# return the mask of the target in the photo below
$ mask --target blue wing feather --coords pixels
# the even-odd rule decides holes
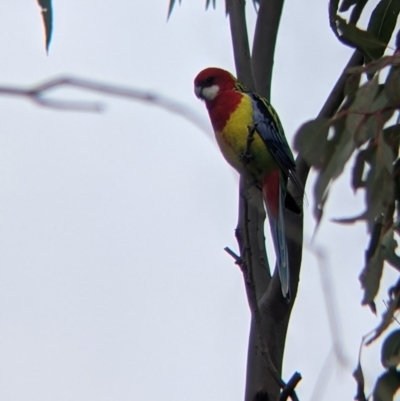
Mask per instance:
[[[267,100],[252,92],[248,91],[246,92],[253,102],[253,123],[257,125],[257,131],[260,136],[280,167],[286,178],[287,176],[299,190],[302,190],[302,185],[299,181],[295,173],[296,166],[294,158],[285,136],[282,125],[276,112]]]

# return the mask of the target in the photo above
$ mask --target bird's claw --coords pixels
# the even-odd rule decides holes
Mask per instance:
[[[242,163],[246,165],[250,163],[252,161],[253,157],[253,156],[250,152],[246,151],[244,151],[239,154],[239,159]]]

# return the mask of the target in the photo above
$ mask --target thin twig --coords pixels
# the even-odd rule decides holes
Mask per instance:
[[[235,260],[235,264],[239,264],[237,265],[241,266],[243,262],[242,258],[238,255],[232,250],[228,247],[225,247],[224,250],[226,252]]]
[[[86,90],[94,92],[126,98],[132,100],[137,100],[154,105],[185,118],[209,135],[210,133],[209,125],[189,107],[170,98],[146,91],[96,81],[73,77],[60,77],[51,79],[27,89],[9,86],[0,86],[0,95],[8,95],[24,97],[42,106],[47,107],[70,111],[89,111],[98,112],[104,110],[104,104],[96,102],[83,102],[69,101],[47,98],[48,92],[61,87],[72,87]]]
[[[296,371],[287,383],[285,387],[282,391],[279,398],[279,401],[285,401],[290,397],[291,397],[293,401],[298,401],[298,397],[294,391],[295,388],[302,378],[300,374]]]
[[[306,247],[313,253],[317,260],[319,269],[322,291],[325,304],[325,308],[328,318],[329,326],[332,339],[332,343],[334,354],[339,363],[342,367],[350,369],[351,363],[342,341],[341,323],[337,309],[337,305],[338,303],[335,294],[333,283],[334,282],[330,276],[330,271],[329,260],[326,249],[321,246],[319,246],[314,242],[310,243],[306,243]]]
[[[320,401],[324,399],[324,395],[328,387],[329,381],[332,375],[334,368],[333,363],[334,365],[334,358],[331,357],[334,352],[333,345],[326,357],[324,362],[321,367],[317,376],[315,379],[315,385],[311,394],[310,401]]]

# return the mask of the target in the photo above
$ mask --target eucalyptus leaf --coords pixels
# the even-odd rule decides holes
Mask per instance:
[[[344,91],[345,96],[352,98],[354,97],[360,85],[361,74],[359,73],[351,73],[346,80]],[[362,73],[362,68],[361,71]]]
[[[206,0],[206,9],[207,11],[212,1],[213,10],[214,9],[216,8],[216,0]]]
[[[328,134],[330,127],[330,120],[325,118],[317,118],[319,119],[312,120],[305,123],[300,127],[294,138],[294,148],[299,152],[300,152],[309,165],[315,168],[320,169],[323,165],[325,149],[326,149]]]
[[[168,12],[167,20],[169,19],[171,15],[173,10],[176,3],[176,0],[170,0]],[[179,4],[181,4],[181,0],[179,0]]]
[[[53,26],[53,14],[52,1],[50,0],[38,0],[38,3],[41,9],[41,12],[45,30],[45,44],[46,52],[48,52],[52,36]]]
[[[364,290],[364,293],[362,301],[362,305],[368,305],[372,304],[379,290],[380,280],[381,280],[384,262],[382,247],[379,245],[376,249],[373,255],[368,259],[365,267],[360,275],[359,279]]]
[[[391,203],[393,198],[393,180],[391,174],[388,170],[388,162],[384,160],[386,153],[383,143],[385,141],[379,141],[377,150],[374,157],[371,162],[371,168],[368,173],[366,181],[366,189],[367,219],[369,230],[371,230],[375,220],[379,216],[386,210],[387,205]],[[389,161],[393,160],[392,154]]]
[[[373,401],[393,401],[395,393],[400,387],[400,372],[394,370],[390,370],[379,377],[375,385],[373,392]]]
[[[347,23],[346,20],[336,15],[336,21],[340,39],[344,43],[351,47],[357,48],[359,50],[367,57],[370,59],[374,59],[374,55],[376,55],[381,50],[382,54],[386,47],[385,43],[378,39],[371,33],[367,31],[363,30],[359,28],[355,25],[351,23]]]
[[[360,361],[359,359],[358,364],[356,370],[353,372],[353,376],[355,379],[357,383],[357,393],[354,399],[357,401],[366,401],[365,390],[364,392],[365,382],[364,377]]]
[[[349,21],[349,22],[356,25],[368,0],[358,0],[353,9],[350,16]]]
[[[382,365],[386,368],[393,368],[397,366],[400,362],[400,330],[395,330],[388,335],[385,339],[382,345],[381,352],[381,361]]]
[[[376,122],[373,116],[368,116],[379,88],[378,78],[374,78],[361,86],[356,93],[354,100],[349,108],[346,120],[346,129],[352,136],[357,146],[361,145],[374,135]]]
[[[381,0],[372,12],[367,29],[366,30],[386,46],[374,49],[370,49],[369,54],[369,59],[379,59],[383,54],[387,45],[389,42],[394,30],[400,10],[400,0]]]
[[[352,171],[352,177],[351,184],[355,192],[357,189],[365,187],[366,183],[363,178],[364,176],[365,166],[368,160],[371,160],[372,155],[376,148],[369,148],[359,151],[355,159]]]
[[[325,202],[331,182],[341,174],[345,165],[356,148],[356,145],[351,134],[346,129],[335,134],[340,137],[339,141],[335,147],[331,156],[328,160],[326,166],[322,169],[320,174],[318,175],[314,189],[314,196],[315,202],[314,215],[319,221],[318,217],[320,214],[322,206]]]
[[[334,32],[336,36],[338,35],[336,23],[335,23],[339,6],[339,0],[329,0],[329,9],[328,7],[329,13],[329,18],[331,27]]]
[[[400,66],[395,66],[397,67],[392,67],[389,73],[385,83],[385,93],[388,100],[388,105],[395,107],[400,107]]]
[[[341,12],[345,12],[349,10],[351,6],[355,5],[358,1],[359,0],[343,0],[340,6],[339,11]]]

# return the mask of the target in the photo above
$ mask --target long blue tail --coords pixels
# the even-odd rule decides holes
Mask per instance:
[[[263,193],[269,221],[270,228],[274,245],[276,257],[276,263],[280,279],[282,294],[286,299],[290,299],[290,282],[289,259],[288,251],[285,233],[284,210],[284,203],[285,195],[283,186],[280,183],[279,171],[278,169],[264,178],[263,183]]]

